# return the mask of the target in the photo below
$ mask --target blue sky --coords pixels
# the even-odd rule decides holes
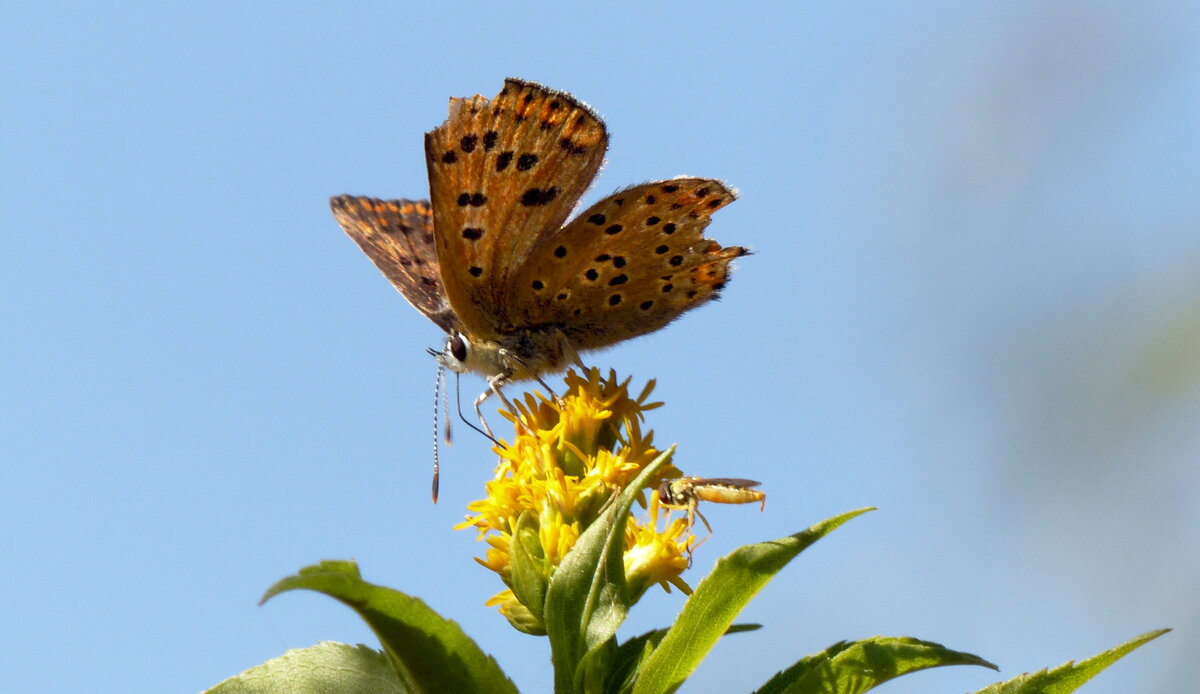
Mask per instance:
[[[453,531],[495,460],[465,429],[443,457],[442,503],[428,503],[433,367],[423,348],[440,343],[439,330],[406,305],[329,216],[329,195],[426,196],[421,135],[444,120],[448,96],[494,95],[507,75],[573,92],[603,114],[612,137],[607,165],[585,204],[627,184],[685,174],[724,178],[742,197],[714,218],[712,237],[756,250],[740,261],[722,301],[688,315],[662,332],[589,357],[589,363],[657,382],[665,406],[648,422],[688,474],[759,478],[770,496],[765,513],[742,506],[705,511],[718,532],[698,553],[693,581],[731,547],[794,532],[839,511],[880,506],[810,550],[757,598],[743,617],[766,628],[725,640],[683,692],[748,691],[775,671],[840,639],[909,634],[979,654],[1001,665],[1004,677],[1090,655],[1157,626],[1178,629],[1104,673],[1085,692],[1182,691],[1195,682],[1200,614],[1200,197],[1200,12],[1192,2],[1101,2],[657,4],[641,5],[368,3],[169,6],[8,3],[0,11],[0,194],[4,250],[0,257],[0,505],[5,679],[14,691],[196,691],[275,655],[324,640],[374,643],[351,611],[317,594],[286,594],[259,609],[255,601],[273,581],[321,558],[357,558],[367,579],[415,594],[473,634],[526,692],[550,689],[547,645],[517,632],[482,602],[501,586],[470,558],[483,551],[471,532]],[[891,693],[976,690],[997,678],[987,670],[955,668],[917,674],[884,686]],[[676,595],[649,595],[631,617],[626,636],[669,622],[681,603]]]

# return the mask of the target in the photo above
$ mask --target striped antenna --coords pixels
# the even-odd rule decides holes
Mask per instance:
[[[437,372],[435,384],[434,414],[433,421],[433,463],[432,496],[433,503],[437,504],[439,493],[440,462],[439,455],[439,440],[440,436],[439,413],[442,408],[443,398],[447,397],[444,387],[445,378],[444,374],[445,366],[439,365]],[[447,444],[450,444],[450,418],[446,417],[446,430]]]

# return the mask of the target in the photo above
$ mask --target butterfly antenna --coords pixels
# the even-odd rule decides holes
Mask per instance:
[[[438,378],[435,388],[435,450],[436,452],[437,422],[438,417],[437,404],[437,394],[440,390],[441,396],[442,412],[449,413],[448,394],[448,390],[445,386],[445,365],[439,361]],[[445,442],[447,446],[453,445],[451,427],[452,419],[448,415],[445,419]],[[441,354],[432,348],[427,348],[427,353],[436,358]]]
[[[440,468],[439,451],[439,440],[440,436],[439,417],[441,401],[444,394],[443,386],[444,380],[444,366],[439,365],[435,382],[435,395],[433,425],[433,463],[432,496],[433,503],[437,504],[439,493]],[[447,431],[449,427],[449,420],[447,420]]]
[[[444,441],[448,447],[453,445],[452,433],[451,429],[452,417],[446,416],[445,421]],[[443,411],[448,415],[449,411],[448,388],[445,387],[444,370],[443,366],[442,393],[442,399]]]
[[[463,414],[461,410],[461,398],[460,379],[459,374],[455,373],[456,383],[456,404],[458,415],[463,422],[472,429],[491,441],[496,445],[504,448],[505,446],[494,437],[467,419]]]

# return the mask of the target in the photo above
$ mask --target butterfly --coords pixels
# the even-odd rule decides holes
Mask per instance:
[[[743,247],[725,247],[702,236],[712,214],[734,200],[737,193],[716,179],[683,177],[634,185],[607,197],[565,222],[602,165],[609,141],[604,123],[592,109],[567,93],[524,80],[508,79],[497,97],[450,98],[449,119],[425,135],[425,156],[430,185],[430,200],[390,200],[342,195],[330,200],[334,218],[403,296],[448,335],[436,360],[451,371],[481,373],[489,386],[475,401],[476,413],[487,428],[479,406],[504,384],[562,370],[582,353],[656,331],[687,311],[718,297],[728,278],[730,261],[749,252]]]

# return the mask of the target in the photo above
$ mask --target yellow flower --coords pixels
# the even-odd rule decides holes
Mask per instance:
[[[685,594],[691,594],[691,587],[680,578],[681,573],[688,568],[695,538],[691,534],[684,518],[676,518],[668,523],[662,532],[657,531],[655,523],[643,524],[631,524],[626,530],[626,550],[624,556],[626,580],[634,600],[652,585],[659,584],[669,592],[669,586],[674,585]]]
[[[508,589],[489,599],[518,630],[542,634],[541,604],[525,604],[544,597],[544,591],[535,590],[539,579],[543,587],[582,533],[601,515],[609,502],[636,478],[642,469],[662,453],[653,446],[653,432],[641,430],[645,412],[663,404],[647,401],[655,383],[651,380],[635,398],[629,394],[629,379],[618,382],[613,371],[604,379],[594,367],[581,374],[572,369],[565,374],[566,391],[558,401],[534,392],[514,401],[515,412],[500,412],[516,425],[514,442],[495,449],[500,457],[493,479],[486,484],[486,498],[468,504],[469,516],[458,528],[475,527],[490,546],[480,563],[500,575]],[[667,590],[673,585],[687,594],[691,589],[679,576],[687,568],[693,539],[681,518],[659,533],[652,520],[640,521],[630,514],[625,532],[624,562],[631,600],[635,600],[655,583]],[[668,463],[649,481],[637,500],[645,507],[645,491],[655,489],[660,479],[678,477],[680,472]],[[522,566],[533,566],[538,580],[514,581],[514,552],[521,552]]]

